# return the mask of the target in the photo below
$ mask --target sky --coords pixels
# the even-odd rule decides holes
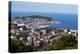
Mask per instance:
[[[17,1],[13,1],[12,4],[12,12],[34,12],[47,13],[61,13],[74,14],[78,14],[78,6],[77,5],[65,4],[61,4],[47,3],[41,3],[31,2],[27,2]]]

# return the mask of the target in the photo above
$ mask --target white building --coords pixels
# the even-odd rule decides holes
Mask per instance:
[[[20,31],[23,31],[23,28],[19,28]]]
[[[24,26],[24,24],[16,24],[19,26]]]
[[[54,35],[55,35],[55,31],[51,31],[51,34]]]
[[[71,30],[72,35],[77,36],[78,32],[78,30]]]
[[[67,29],[64,29],[64,32],[67,33],[68,32]]]
[[[69,31],[68,34],[71,34],[71,31]]]
[[[43,34],[43,36],[46,32],[46,30],[41,30],[41,31]]]

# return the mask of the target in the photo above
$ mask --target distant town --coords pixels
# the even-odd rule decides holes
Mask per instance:
[[[17,16],[13,18],[11,18],[11,22],[9,22],[10,24],[10,28],[11,28],[9,32],[10,34],[10,39],[13,40],[17,40],[22,41],[22,44],[26,46],[27,48],[27,46],[30,47],[31,46],[32,47],[33,46],[37,48],[41,48],[40,49],[45,47],[43,46],[49,45],[50,46],[57,40],[63,36],[70,35],[74,36],[75,37],[79,36],[78,35],[78,30],[74,30],[65,28],[50,28],[49,26],[52,24],[57,24],[62,22],[60,22],[55,20],[53,21],[50,17],[46,17],[37,15],[35,16],[26,16],[28,17],[24,16],[20,17]],[[36,51],[35,49],[34,51]],[[76,39],[77,41],[77,38]]]

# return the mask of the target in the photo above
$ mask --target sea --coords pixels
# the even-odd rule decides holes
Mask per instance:
[[[12,12],[11,15],[12,17],[17,16],[28,16],[35,15],[46,16],[50,17],[54,20],[56,20],[61,22],[63,23],[58,24],[54,24],[50,25],[50,27],[57,28],[63,28],[77,30],[78,28],[78,14],[71,14],[59,13],[45,13],[33,12]]]

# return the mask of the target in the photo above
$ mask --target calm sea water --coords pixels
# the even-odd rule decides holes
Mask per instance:
[[[58,28],[64,28],[77,30],[78,28],[78,15],[76,14],[67,14],[55,13],[39,13],[27,12],[15,12],[11,14],[13,15],[11,16],[27,16],[36,15],[47,16],[52,17],[53,20],[56,20],[62,22],[61,24],[54,24],[49,27]]]

